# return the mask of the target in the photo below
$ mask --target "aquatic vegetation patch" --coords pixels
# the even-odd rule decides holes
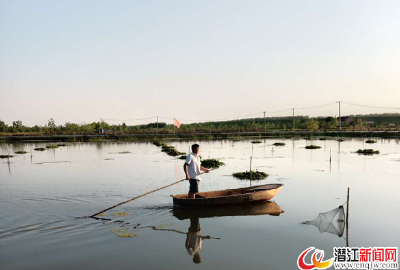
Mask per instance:
[[[277,142],[272,145],[276,146],[285,146],[285,143],[281,142]]]
[[[346,140],[340,138],[336,140],[339,142],[342,142]]]
[[[320,139],[319,137],[319,140],[324,141],[327,139],[325,137],[321,137]]]
[[[0,158],[3,159],[9,158],[13,158],[13,156],[11,155],[0,155]]]
[[[45,151],[46,149],[47,148],[40,147],[38,148],[34,148],[35,151]]]
[[[159,147],[166,146],[168,146],[164,143],[159,141],[154,141],[153,143],[154,145]]]
[[[18,154],[25,154],[29,152],[24,151],[16,151],[13,153]]]
[[[376,150],[370,149],[360,149],[356,151],[356,153],[364,155],[370,155],[379,154],[380,152]]]
[[[251,141],[252,144],[257,144],[262,143],[262,141],[256,140],[255,141]]]
[[[174,224],[172,223],[168,223],[166,224],[157,226],[154,228],[160,229],[164,229],[168,228]]]
[[[371,139],[367,140],[366,139],[366,143],[373,144],[374,143],[378,143],[374,140],[369,140]]]
[[[106,214],[104,213],[99,213],[101,214],[97,214],[97,216],[106,216]]]
[[[119,152],[110,152],[107,154],[129,154],[132,152],[128,151],[123,151]]]
[[[137,234],[129,233],[121,233],[116,236],[121,237],[135,237],[136,235]]]
[[[116,217],[123,217],[131,215],[127,212],[119,212],[111,214]]]
[[[46,148],[49,149],[55,149],[59,147],[58,145],[46,145]]]
[[[56,145],[59,147],[64,147],[68,145],[66,144],[61,143]]]
[[[201,165],[206,168],[208,169],[215,168],[219,168],[221,166],[225,165],[225,163],[220,161],[221,160],[215,159],[203,159],[205,160],[201,160]]]
[[[309,145],[304,148],[309,149],[320,149],[321,147],[322,146],[313,145]]]
[[[138,236],[132,231],[128,230],[125,228],[119,228],[121,229],[116,229],[110,230],[110,233],[117,234],[118,237],[133,237]]]
[[[179,159],[184,160],[186,160],[186,156],[185,155],[181,155],[179,158]]]
[[[185,155],[185,153],[181,152],[180,152],[173,147],[174,146],[162,145],[162,149],[161,151],[166,153],[167,154],[171,156],[178,156]]]
[[[257,171],[250,170],[252,171],[249,171],[233,173],[232,176],[239,179],[244,180],[262,180],[268,177],[268,174],[264,172]]]

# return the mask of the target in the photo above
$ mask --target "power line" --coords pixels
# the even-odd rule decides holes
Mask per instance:
[[[333,105],[338,102],[329,102],[331,103],[321,104],[323,105],[304,107],[296,107],[275,111],[262,111],[250,114],[233,117],[216,119],[207,119],[209,120],[201,119],[179,119],[179,121],[184,122],[213,122],[233,120],[245,119],[252,116],[259,115],[261,118],[263,114],[272,114],[295,110],[300,110],[313,109],[325,107]],[[136,121],[152,119],[161,118],[159,119],[173,120],[173,117],[157,116],[151,116],[153,117],[138,118],[122,119],[118,119],[102,118],[103,120],[124,122],[127,121]],[[341,101],[341,103],[353,106],[381,109],[391,109],[400,110],[400,107],[392,107],[372,106]]]
[[[343,102],[345,101],[341,102],[344,103],[348,105],[356,106],[361,107],[373,108],[382,109],[396,109],[396,110],[400,109],[399,107],[385,107],[377,106],[373,106],[358,104],[347,102]]]

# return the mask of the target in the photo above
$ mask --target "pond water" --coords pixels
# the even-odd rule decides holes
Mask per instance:
[[[378,139],[374,145],[365,144],[365,139],[357,138],[339,142],[335,140],[273,139],[262,139],[260,144],[250,144],[251,139],[214,141],[200,141],[200,155],[204,158],[220,158],[226,165],[201,177],[200,191],[205,191],[236,188],[269,183],[285,184],[272,203],[217,211],[191,212],[181,215],[173,210],[171,194],[187,193],[189,185],[186,181],[105,212],[104,221],[85,217],[110,206],[184,178],[183,161],[169,156],[149,142],[130,142],[70,143],[65,147],[38,152],[33,148],[44,147],[49,143],[0,144],[0,154],[22,150],[29,152],[10,159],[0,159],[0,269],[109,269],[115,267],[137,269],[215,269],[220,267],[231,269],[297,269],[297,258],[308,246],[324,250],[326,259],[331,258],[333,247],[353,246],[358,247],[400,247],[400,145],[397,139]],[[330,211],[346,203],[348,186],[350,191],[348,240],[341,230],[341,221],[331,221],[338,233],[325,232],[325,228],[300,223],[314,219],[321,213]],[[269,173],[267,180],[249,182],[232,178],[231,173],[248,170],[253,150],[252,168]],[[188,152],[193,141],[172,141],[165,141],[182,152]],[[353,152],[364,147],[379,150],[381,154],[370,156],[359,155]],[[320,145],[321,149],[309,150],[304,147],[311,144]],[[286,146],[274,147],[274,142],[284,142]]]

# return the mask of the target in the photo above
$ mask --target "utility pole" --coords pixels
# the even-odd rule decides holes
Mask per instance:
[[[293,112],[293,119],[292,130],[296,129],[295,128],[295,120],[294,116],[295,112],[294,114],[294,108],[292,108]]]
[[[341,125],[341,101],[337,101],[337,102],[339,105],[339,131],[341,131],[342,130]]]
[[[266,134],[266,120],[265,116],[266,112],[265,111],[263,112],[264,116],[264,131]]]

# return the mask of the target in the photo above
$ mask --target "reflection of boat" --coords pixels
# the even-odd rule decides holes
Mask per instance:
[[[192,218],[209,218],[213,217],[236,216],[264,215],[268,214],[269,215],[278,216],[284,212],[278,205],[272,202],[260,202],[262,203],[248,204],[238,205],[224,206],[220,206],[200,208],[191,209],[183,208],[173,208],[173,215],[177,218],[181,220]]]
[[[233,205],[257,202],[267,201],[273,198],[280,190],[283,184],[265,184],[267,185],[262,185],[244,188],[234,189],[220,190],[218,191],[202,192],[198,194],[202,197],[201,198],[189,199],[187,194],[182,194],[172,195],[173,201],[175,207],[189,207],[189,208],[210,206],[229,205]]]

